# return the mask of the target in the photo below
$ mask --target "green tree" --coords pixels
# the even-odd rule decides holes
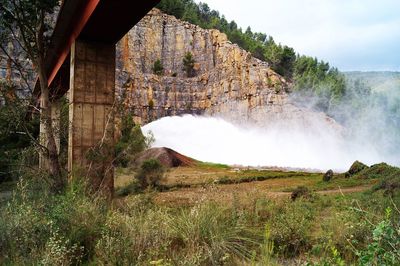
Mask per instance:
[[[149,187],[155,187],[159,185],[164,176],[165,170],[164,166],[161,164],[159,160],[155,159],[150,159],[143,162],[139,171],[135,177],[138,181],[142,189],[145,189]]]
[[[323,61],[319,61],[315,58],[304,56],[299,56],[294,64],[293,77],[295,87],[294,85],[294,90],[303,93],[317,96],[317,102],[316,107],[324,111],[329,112],[330,109],[341,101],[345,93],[345,89],[346,85],[344,76],[335,68],[330,67],[329,64]]]
[[[212,16],[211,11],[208,5],[205,3],[200,2],[198,5],[199,9],[200,17],[203,24],[208,26],[208,25],[211,21]]]
[[[167,13],[175,16],[178,18],[182,18],[184,14],[185,10],[185,5],[184,1],[180,0],[163,0],[156,6],[161,10],[162,10]]]
[[[265,52],[265,57],[270,64],[271,64],[271,68],[279,74],[287,78],[291,79],[293,74],[293,70],[296,59],[296,55],[294,49],[286,46],[277,45],[271,36],[267,41]]]
[[[252,38],[253,37],[253,33],[250,26],[248,26],[245,32],[246,35]]]
[[[202,22],[199,16],[199,10],[198,6],[194,3],[190,4],[185,5],[185,9],[182,19],[196,25],[199,25],[203,27],[206,26]]]
[[[37,139],[39,133],[38,131],[39,125],[38,116],[26,117],[28,107],[24,101],[22,101],[18,98],[8,98],[4,93],[8,91],[9,83],[0,80],[0,99],[5,99],[4,103],[0,103],[0,182],[14,177],[20,173],[14,171],[19,168],[18,162],[21,156],[21,151],[25,149],[31,145],[32,139]],[[31,158],[30,162],[36,162],[35,158]]]
[[[187,52],[184,57],[183,59],[183,63],[184,69],[187,75],[187,77],[193,77],[195,73],[194,72],[194,67],[195,61],[191,52]]]
[[[146,137],[142,132],[140,126],[134,123],[132,115],[129,114],[122,117],[121,122],[121,136],[117,143],[115,147],[116,159],[115,161],[117,166],[127,167],[129,162],[139,153],[150,147],[150,146],[154,140],[152,136]]]
[[[0,44],[2,51],[6,51],[6,47],[10,42],[15,43],[22,52],[24,57],[30,60],[37,75],[40,86],[40,109],[42,122],[44,126],[43,131],[48,142],[47,147],[42,147],[42,155],[48,158],[50,175],[54,177],[56,181],[55,188],[60,189],[65,183],[62,176],[54,134],[54,129],[50,117],[51,112],[49,94],[47,75],[45,67],[45,55],[48,48],[51,25],[48,18],[51,17],[55,9],[59,2],[58,0],[0,0],[0,25],[2,25],[0,33]]]
[[[160,59],[158,59],[154,62],[153,67],[152,69],[154,74],[158,75],[162,75],[163,73],[163,66]]]

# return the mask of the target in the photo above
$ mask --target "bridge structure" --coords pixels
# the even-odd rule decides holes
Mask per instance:
[[[112,163],[114,159],[114,118],[113,111],[115,96],[115,77],[116,43],[152,8],[161,0],[64,0],[60,8],[50,45],[46,55],[45,65],[50,93],[52,117],[53,124],[59,123],[60,107],[59,99],[69,91],[69,128],[68,151],[68,170],[71,175],[78,174],[90,178],[91,185],[96,189],[104,189],[112,195],[114,188],[114,177]],[[103,150],[99,155],[102,160],[93,160],[88,157],[88,150],[96,154],[96,147],[103,146]],[[37,81],[34,92],[40,97],[39,86]],[[59,149],[60,136],[55,136]]]

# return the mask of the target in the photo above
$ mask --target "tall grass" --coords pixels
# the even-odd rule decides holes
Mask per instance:
[[[0,264],[25,265],[72,265],[92,263],[98,265],[149,265],[149,263],[162,263],[162,265],[203,265],[240,264],[250,258],[251,250],[258,237],[243,223],[227,209],[214,204],[202,203],[193,207],[178,210],[154,205],[149,198],[149,193],[126,197],[124,200],[111,205],[104,199],[86,193],[85,183],[72,182],[63,193],[53,194],[44,183],[40,184],[37,179],[33,180],[22,179],[19,183],[12,199],[0,209]]]
[[[313,257],[315,261],[350,264],[361,260],[373,263],[373,258],[380,258],[381,261],[397,263],[399,243],[398,238],[399,222],[398,218],[400,214],[396,206],[400,205],[400,198],[386,198],[383,192],[369,194],[325,198],[319,195],[311,199],[289,200],[280,200],[254,199],[253,206],[244,206],[240,204],[240,199],[236,197],[234,204],[227,206],[211,202],[200,202],[192,207],[171,208],[159,206],[152,203],[152,193],[133,195],[118,199],[111,203],[99,196],[88,195],[84,182],[71,182],[64,192],[56,194],[51,192],[44,176],[36,177],[32,176],[20,180],[12,198],[6,205],[0,207],[0,264],[11,265],[212,265],[275,265],[282,259],[285,263],[295,260],[297,256]],[[393,210],[389,216],[384,210],[389,206]],[[391,258],[383,256],[390,252]]]
[[[214,203],[198,205],[188,210],[181,210],[175,216],[171,216],[169,223],[171,229],[174,235],[175,241],[178,241],[183,255],[183,260],[196,265],[220,265],[228,262],[231,264],[238,260],[247,260],[251,255],[249,248],[256,242],[256,238],[250,228],[243,223],[233,214],[222,207],[218,206]]]

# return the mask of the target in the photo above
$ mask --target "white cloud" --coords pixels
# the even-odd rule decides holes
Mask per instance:
[[[383,0],[379,1],[371,0],[274,0],[201,0],[212,8],[217,10],[229,20],[235,20],[239,26],[244,28],[250,25],[253,31],[264,32],[274,37],[276,41],[290,46],[300,53],[318,57],[329,62],[343,70],[366,70],[371,69],[382,70],[386,69],[400,70],[400,19],[399,15],[400,1],[396,0]]]

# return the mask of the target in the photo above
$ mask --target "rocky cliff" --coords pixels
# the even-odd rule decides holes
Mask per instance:
[[[298,118],[305,120],[317,116],[329,121],[323,114],[317,113],[298,107],[289,100],[288,93],[289,84],[271,69],[268,64],[253,57],[250,53],[231,43],[225,34],[213,29],[206,30],[163,13],[154,8],[150,13],[143,18],[118,44],[117,61],[117,86],[120,96],[124,100],[126,108],[133,114],[136,121],[143,124],[165,116],[185,114],[184,113],[218,115],[232,120],[265,123],[275,119]],[[187,77],[183,64],[183,59],[187,52],[191,53],[195,61],[193,77]],[[154,75],[153,70],[153,64],[158,60],[162,61],[163,71],[162,75]]]

